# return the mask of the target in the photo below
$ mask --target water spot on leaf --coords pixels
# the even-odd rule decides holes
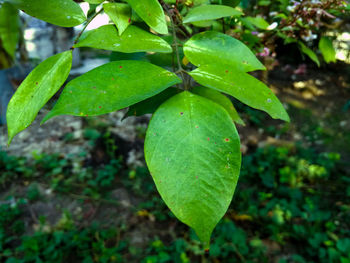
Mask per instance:
[[[267,103],[271,103],[271,99],[269,97],[267,100]]]

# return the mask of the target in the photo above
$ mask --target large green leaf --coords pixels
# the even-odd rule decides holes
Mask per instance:
[[[208,31],[197,34],[185,43],[184,50],[185,55],[191,63],[197,66],[206,65],[216,65],[221,67],[236,68],[245,72],[257,70],[264,70],[265,68],[250,50],[250,49],[237,39],[221,33],[212,31]]]
[[[103,6],[104,10],[115,24],[117,26],[119,35],[121,35],[130,24],[131,22],[131,16],[132,14],[130,6],[126,4],[120,3],[105,3]]]
[[[74,47],[88,47],[107,50],[117,51],[126,53],[143,52],[143,51],[152,52],[170,53],[173,51],[170,45],[166,41],[159,37],[141,29],[135,26],[129,26],[120,37],[114,25],[105,25],[93,30],[89,31],[83,34],[80,40]]]
[[[19,9],[32,16],[47,22],[53,24],[64,27],[71,27],[76,26],[83,23],[86,19],[85,15],[79,5],[72,0],[34,0],[4,0],[14,5]]]
[[[88,116],[94,116],[116,111],[134,104],[153,96],[173,85],[182,82],[175,74],[147,62],[122,60],[108,63],[92,70],[73,80],[68,83],[52,111],[44,118],[43,123],[54,116],[61,115]]]
[[[218,5],[202,5],[189,10],[191,11],[187,14],[183,21],[183,23],[188,23],[202,21],[213,20],[229,16],[239,16],[243,13],[233,8],[228,6]]]
[[[8,133],[9,137],[8,141],[9,145],[14,136],[21,131],[27,128],[33,121],[39,111],[47,102],[59,89],[68,77],[71,68],[72,60],[72,51],[66,51],[66,52],[58,54],[49,58],[37,66],[22,83],[10,101],[8,106],[7,113]]]
[[[190,74],[196,81],[202,85],[228,94],[236,98],[251,107],[265,111],[273,118],[289,121],[289,117],[282,104],[269,88],[263,83],[247,73],[231,70],[225,70],[215,66],[201,66],[201,67],[191,72]]]
[[[221,93],[213,89],[208,88],[199,86],[192,89],[192,92],[196,94],[211,100],[222,106],[229,114],[231,116],[232,120],[239,124],[244,125],[245,125],[244,121],[241,119],[232,102],[230,99]]]
[[[319,43],[319,48],[323,56],[326,63],[335,62],[336,62],[336,52],[333,45],[332,40],[327,37],[323,36],[320,40]]]
[[[161,6],[157,0],[126,0],[136,12],[152,29],[161,34],[167,34],[168,32],[168,28],[167,26],[164,12]]]
[[[239,136],[229,114],[219,105],[203,97],[185,91],[171,98],[159,107],[150,122],[145,141],[145,156],[148,167],[160,194],[167,205],[177,218],[194,229],[201,240],[208,246],[211,233],[216,225],[226,212],[231,201],[237,182],[239,174],[241,159]]]
[[[19,21],[18,10],[14,8],[11,4],[5,3],[1,5],[0,6],[0,39],[3,47],[8,54],[13,58],[15,54],[16,49],[19,38]]]

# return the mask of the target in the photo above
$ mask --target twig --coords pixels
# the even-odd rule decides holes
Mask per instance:
[[[86,23],[82,30],[79,33],[74,41],[73,47],[78,42],[81,36],[86,29],[88,25],[92,22],[93,19],[103,11],[103,9],[100,10],[93,15]],[[74,47],[70,48],[73,49],[73,48]]]

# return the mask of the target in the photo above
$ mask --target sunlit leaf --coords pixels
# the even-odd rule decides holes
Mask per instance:
[[[17,8],[32,16],[52,24],[64,27],[71,27],[79,25],[83,23],[86,19],[85,15],[79,5],[72,0],[57,0],[53,1],[43,0],[4,0],[7,2],[11,3]]]
[[[92,70],[77,78],[69,82],[66,86],[55,106],[49,114],[44,118],[43,122],[57,115],[92,116],[113,112],[122,109],[158,94],[167,88],[182,81],[176,75],[159,67],[146,62],[122,60],[108,63]]]
[[[146,51],[151,52],[155,52],[170,53],[173,51],[170,45],[166,41],[159,37],[153,34],[143,30],[135,26],[129,26],[120,37],[114,25],[105,25],[93,30],[89,31],[83,34],[83,35],[79,41],[74,47],[88,47],[107,50],[117,51],[127,53],[142,52]]]
[[[10,101],[8,106],[6,118],[7,118],[8,128],[9,144],[15,135],[29,126],[33,121],[39,111],[47,102],[59,89],[68,77],[72,62],[72,51],[66,51],[66,52],[58,54],[49,58],[37,66],[22,83]]]
[[[167,205],[177,218],[194,229],[201,240],[208,247],[211,234],[214,228],[226,212],[231,201],[237,183],[241,161],[239,136],[229,114],[220,105],[200,96],[185,91],[171,98],[159,107],[150,122],[145,141],[145,156],[148,167],[160,194]]]
[[[226,67],[237,68],[243,71],[263,70],[265,68],[250,50],[250,49],[237,39],[221,33],[212,31],[209,31],[197,34],[185,43],[184,50],[185,55],[191,63],[197,66],[206,65],[226,65]]]
[[[216,5],[200,5],[202,6],[195,7],[189,11],[189,12],[186,16],[183,21],[184,23],[188,23],[202,21],[219,19],[220,18],[230,16],[238,16],[242,15],[242,12],[233,8],[228,6]]]
[[[249,106],[266,112],[273,118],[289,121],[289,117],[282,104],[269,88],[265,84],[248,74],[243,72],[226,69],[222,67],[210,66],[203,66],[189,73],[196,81],[202,85],[228,94],[236,98]]]
[[[130,6],[126,4],[120,3],[105,3],[103,6],[104,10],[115,24],[117,26],[119,35],[121,35],[130,24],[131,22],[131,14],[132,14]]]
[[[336,52],[333,45],[332,41],[327,37],[322,36],[319,42],[319,48],[323,56],[326,63],[336,62]]]
[[[168,32],[168,28],[166,23],[165,16],[164,12],[160,4],[157,0],[126,0],[136,12],[152,29],[161,34],[167,34]]]

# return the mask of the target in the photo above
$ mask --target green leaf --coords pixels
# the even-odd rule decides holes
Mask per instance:
[[[100,4],[106,0],[83,0],[86,2],[90,4]]]
[[[19,20],[18,10],[14,8],[11,4],[5,3],[1,5],[0,6],[0,39],[3,47],[8,54],[13,58],[14,58],[17,45],[19,38],[19,34],[20,30],[19,25],[20,21]]]
[[[326,63],[336,62],[336,52],[333,46],[333,44],[331,40],[327,37],[322,36],[319,42],[319,48],[323,56]]]
[[[190,9],[190,10],[186,17],[184,18],[183,23],[188,23],[202,21],[219,19],[220,18],[230,16],[241,16],[242,14],[243,13],[233,8],[228,6],[216,5],[203,5]]]
[[[131,22],[131,18],[132,12],[130,6],[126,4],[120,3],[107,3],[103,5],[104,10],[110,18],[115,24],[117,26],[119,35],[121,35],[130,24]]]
[[[126,113],[125,117],[132,116],[141,116],[147,114],[154,113],[160,105],[166,101],[166,100],[175,95],[178,93],[178,90],[173,88],[169,88],[158,94],[150,98],[130,106],[127,113]]]
[[[161,6],[157,0],[126,0],[136,12],[152,29],[161,34],[167,34],[168,32],[168,28],[166,22],[165,15]]]
[[[260,29],[265,30],[269,27],[269,23],[264,19],[261,17],[252,17],[248,16],[248,17],[243,18],[244,23],[249,23],[247,24],[252,25]]]
[[[34,17],[52,24],[64,27],[71,27],[79,25],[83,23],[86,19],[86,18],[82,10],[78,4],[71,0],[57,0],[53,1],[43,0],[4,0],[7,2],[11,3],[17,8]]]
[[[227,111],[217,104],[203,97],[185,91],[171,98],[159,107],[150,122],[145,141],[145,157],[148,167],[160,194],[167,205],[177,218],[194,229],[201,240],[208,248],[212,230],[224,215],[231,201],[238,179],[241,161],[239,135]]]
[[[71,68],[72,60],[72,51],[67,51],[51,57],[44,61],[35,68],[22,83],[10,101],[8,106],[6,118],[7,118],[9,139],[8,144],[12,141],[13,137],[21,131],[27,128],[33,121],[39,111],[47,102],[60,88],[68,77]]]
[[[310,59],[316,63],[318,67],[320,67],[320,63],[318,58],[314,51],[313,51],[309,48],[303,43],[302,42],[298,42],[299,44],[300,49],[302,53],[306,54]]]
[[[88,47],[107,50],[117,51],[127,53],[144,52],[142,51],[153,52],[170,53],[173,51],[170,45],[166,41],[155,35],[141,29],[135,26],[129,26],[120,37],[114,25],[105,25],[95,29],[87,32],[83,34],[80,40],[74,47]]]
[[[60,115],[89,116],[94,116],[113,112],[124,108],[156,95],[171,86],[182,81],[174,74],[159,67],[146,62],[122,60],[109,63],[94,69],[71,81],[67,84],[59,99],[51,112],[44,118],[43,123],[55,116]]]
[[[185,43],[184,50],[185,55],[191,63],[197,66],[206,65],[216,65],[220,66],[225,65],[230,68],[237,68],[245,72],[257,70],[264,70],[265,68],[250,50],[250,49],[237,39],[221,33],[212,31],[209,31],[197,34]]]
[[[232,119],[234,121],[239,124],[244,125],[245,125],[244,121],[241,119],[232,102],[230,99],[221,93],[215,90],[208,88],[199,86],[192,89],[192,92],[196,94],[211,100],[216,103],[220,105],[228,112]]]
[[[236,98],[251,107],[267,112],[272,118],[286,121],[290,121],[289,117],[283,106],[278,99],[266,85],[249,74],[214,66],[203,66],[189,73],[196,81],[202,85],[228,94]]]

